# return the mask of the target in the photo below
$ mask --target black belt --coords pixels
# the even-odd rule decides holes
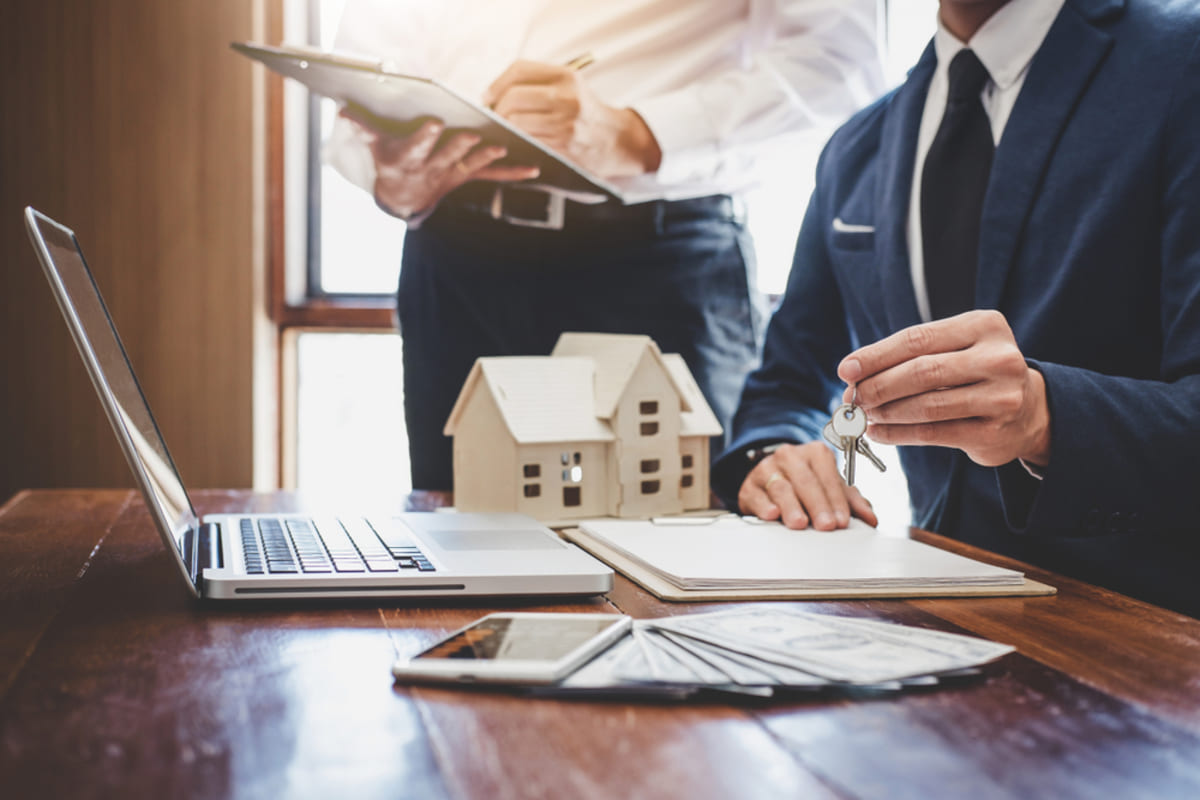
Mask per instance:
[[[621,226],[658,227],[665,221],[680,217],[739,218],[738,204],[728,195],[717,195],[673,201],[659,200],[626,205],[614,199],[592,204],[579,202],[535,188],[475,181],[464,185],[445,197],[431,220],[443,223],[482,221],[503,226],[577,231],[582,228]]]

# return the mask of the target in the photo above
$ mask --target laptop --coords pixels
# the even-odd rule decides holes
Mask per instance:
[[[73,231],[29,207],[24,214],[32,243],[108,417],[163,540],[195,597],[216,600],[301,598],[587,595],[601,594],[612,588],[613,570],[526,515],[507,513],[413,512],[379,515],[361,513],[340,515],[223,513],[198,518],[153,416]]]

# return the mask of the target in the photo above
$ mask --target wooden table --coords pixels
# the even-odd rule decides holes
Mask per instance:
[[[898,695],[825,696],[688,703],[531,699],[496,692],[392,686],[389,665],[490,609],[618,610],[640,617],[688,613],[718,607],[661,603],[621,577],[608,597],[563,605],[510,601],[457,601],[221,608],[198,605],[189,598],[136,492],[110,491],[24,491],[0,509],[0,796],[7,798],[115,797],[532,798],[1064,798],[1200,798],[1200,622],[1042,571],[1027,571],[1060,589],[1055,597],[807,603],[804,608],[972,633],[1015,645],[1019,650],[988,668],[985,679]],[[291,509],[294,497],[208,491],[195,498],[199,511]],[[916,531],[914,536],[978,557],[980,552]]]

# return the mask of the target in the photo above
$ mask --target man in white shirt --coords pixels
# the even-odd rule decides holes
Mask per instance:
[[[666,351],[681,353],[726,429],[744,376],[756,360],[762,317],[753,271],[753,253],[737,195],[756,180],[755,164],[769,148],[785,149],[795,136],[839,121],[881,89],[874,0],[627,0],[599,3],[582,0],[521,0],[503,3],[459,1],[391,3],[349,0],[335,47],[388,60],[401,70],[431,75],[467,96],[479,97],[503,116],[621,189],[631,204],[570,195],[537,184],[537,170],[500,161],[506,153],[471,134],[448,135],[433,121],[406,138],[389,138],[343,118],[326,146],[329,159],[391,214],[411,220],[403,254],[397,312],[404,345],[405,405],[415,488],[451,489],[450,445],[441,430],[475,357],[547,353],[565,329],[648,334]],[[585,52],[595,60],[582,71],[565,65]]]
[[[834,530],[856,516],[876,524],[869,502],[842,480],[821,432],[836,404],[854,402],[865,412],[870,439],[900,446],[916,525],[1200,616],[1197,462],[1200,444],[1200,226],[1195,225],[1200,189],[1200,9],[1190,0],[941,0],[938,32],[904,85],[844,124],[825,148],[784,298],[768,329],[761,366],[746,381],[729,448],[714,464],[714,487],[728,506],[794,527]]]

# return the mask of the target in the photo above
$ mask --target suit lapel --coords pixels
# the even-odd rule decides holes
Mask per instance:
[[[979,271],[976,290],[977,308],[999,308],[1006,280],[1016,255],[1018,245],[1051,157],[1077,103],[1112,44],[1112,37],[1089,24],[1069,2],[1060,13],[1035,56],[995,154],[988,191],[985,199],[980,237]]]
[[[893,331],[919,323],[920,319],[912,281],[907,236],[907,223],[912,185],[916,145],[928,87],[936,66],[936,55],[931,41],[906,81],[897,91],[883,123],[879,160],[882,170],[878,186],[876,253],[879,260],[888,324]]]

